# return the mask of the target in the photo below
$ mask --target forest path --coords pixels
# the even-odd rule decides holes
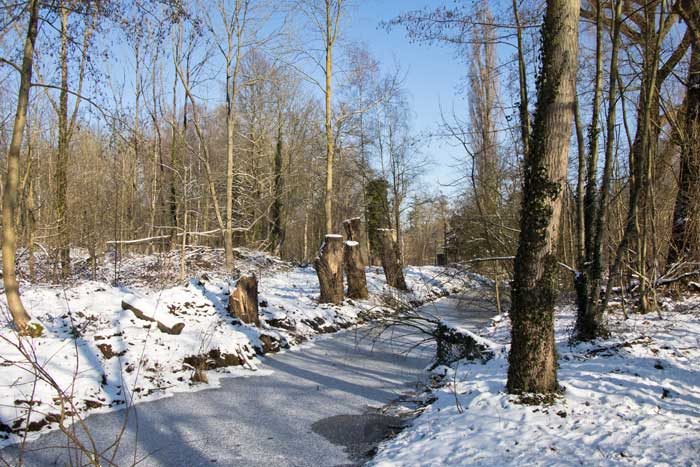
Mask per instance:
[[[366,454],[384,438],[387,432],[401,423],[400,419],[379,414],[376,409],[419,387],[427,379],[424,370],[434,355],[434,342],[416,346],[424,337],[402,327],[395,328],[376,341],[367,337],[368,325],[333,334],[315,338],[312,345],[262,359],[261,370],[273,370],[273,375],[256,375],[223,379],[219,388],[175,395],[171,397],[139,404],[132,408],[113,465],[172,466],[345,466],[362,464],[366,459]],[[424,305],[419,311],[461,325],[480,326],[495,314],[489,298],[480,296],[486,292],[477,290]],[[69,461],[64,434],[52,432],[25,446],[24,465],[74,465],[82,462]],[[124,411],[88,416],[86,422],[98,446],[107,449],[124,425]],[[6,459],[16,453],[16,448],[10,447],[0,453]]]

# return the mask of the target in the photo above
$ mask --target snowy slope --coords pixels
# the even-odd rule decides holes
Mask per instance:
[[[447,384],[436,393],[437,399],[408,429],[382,447],[372,464],[378,466],[438,466],[447,465],[518,466],[528,465],[665,466],[700,466],[700,298],[674,304],[668,303],[660,315],[633,315],[627,321],[618,313],[610,317],[613,338],[570,347],[568,341],[576,311],[569,307],[557,312],[556,333],[559,356],[559,382],[566,389],[563,397],[551,405],[538,406],[519,404],[516,398],[505,393],[510,322],[506,319],[482,331],[482,336],[491,341],[498,355],[485,364],[463,361],[448,372],[444,380]]]
[[[57,426],[62,409],[69,414],[113,410],[142,400],[163,397],[178,391],[193,391],[208,386],[192,383],[193,366],[207,360],[209,385],[218,385],[218,378],[227,375],[243,375],[257,369],[256,355],[271,348],[264,343],[275,342],[283,348],[295,345],[318,333],[332,332],[361,322],[373,313],[391,312],[385,305],[387,298],[400,292],[388,288],[379,269],[369,268],[368,279],[371,298],[365,301],[347,301],[339,307],[318,304],[318,282],[313,268],[293,266],[262,254],[245,250],[239,253],[238,267],[243,272],[255,272],[260,279],[261,329],[240,322],[227,312],[228,295],[235,282],[214,265],[215,258],[200,255],[198,276],[178,286],[174,267],[162,265],[162,256],[134,257],[121,263],[123,281],[118,286],[108,283],[109,264],[98,272],[99,281],[79,279],[69,287],[22,284],[22,296],[29,313],[46,328],[41,338],[19,340],[10,325],[4,295],[0,301],[3,317],[0,333],[0,446],[15,443],[29,430],[31,437]],[[456,273],[439,268],[407,268],[407,280],[413,292],[402,298],[417,303],[439,297],[469,285],[469,281],[453,277]],[[145,308],[147,315],[170,326],[183,322],[184,328],[179,336],[161,332],[155,323],[138,318],[130,311],[122,309],[122,301]]]

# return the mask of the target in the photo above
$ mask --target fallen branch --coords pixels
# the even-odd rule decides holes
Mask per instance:
[[[117,240],[107,241],[106,244],[109,245],[117,244],[124,245],[134,244],[149,243],[155,241],[168,239],[172,237],[171,235],[162,235],[132,240]],[[210,231],[198,232],[187,232],[187,236],[211,236],[216,233],[220,233],[221,229],[215,229]],[[184,231],[176,234],[177,238],[182,236],[185,235]]]

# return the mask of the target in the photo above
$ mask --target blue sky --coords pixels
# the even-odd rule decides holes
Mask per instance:
[[[411,44],[401,28],[395,28],[388,32],[379,26],[381,21],[387,21],[404,12],[429,6],[437,6],[443,3],[427,0],[361,0],[348,18],[343,32],[345,40],[364,42],[375,57],[385,66],[391,67],[396,61],[406,73],[405,85],[411,100],[414,126],[417,131],[434,132],[441,119],[440,114],[440,105],[448,115],[454,106],[458,113],[463,114],[462,109],[466,109],[466,101],[457,88],[466,73],[465,63],[457,59],[454,49],[449,47],[423,44]],[[423,180],[428,184],[447,183],[455,179],[454,157],[461,157],[462,152],[447,139],[433,139],[424,151],[431,161]],[[452,191],[448,188],[441,188],[446,191]]]
[[[433,0],[357,0],[343,21],[341,38],[339,44],[340,53],[344,44],[362,42],[379,62],[383,70],[390,72],[397,64],[405,75],[404,86],[411,102],[413,129],[419,133],[434,133],[441,121],[440,105],[449,116],[453,106],[458,114],[464,115],[466,111],[466,100],[457,88],[466,73],[466,65],[456,57],[453,47],[410,43],[402,27],[388,31],[379,25],[383,21],[388,21],[409,10],[440,6],[444,2]],[[448,184],[461,175],[454,168],[456,158],[462,157],[463,153],[449,138],[431,138],[424,147],[424,152],[430,163],[425,169],[422,180],[433,192],[440,190],[448,194],[455,190],[441,184]],[[218,53],[212,57],[211,70],[217,77],[198,86],[197,94],[211,105],[224,103],[220,88],[223,83],[223,72]],[[119,63],[128,63],[133,68],[132,52],[125,45],[113,51],[117,61],[111,64],[111,72],[124,73],[123,79],[128,83],[131,78],[131,71],[123,71]],[[129,96],[131,87],[124,90]],[[343,59],[336,54],[336,61]]]

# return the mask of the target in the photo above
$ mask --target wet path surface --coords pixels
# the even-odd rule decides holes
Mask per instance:
[[[377,342],[366,337],[367,326],[317,338],[310,347],[262,359],[261,370],[272,370],[274,374],[224,379],[220,388],[176,395],[172,397],[139,404],[130,410],[124,425],[125,412],[92,415],[85,420],[99,448],[107,450],[122,428],[126,426],[116,454],[111,449],[101,465],[188,466],[220,465],[225,466],[336,466],[361,464],[366,456],[389,432],[399,430],[403,422],[400,418],[378,414],[375,410],[424,383],[426,375],[423,370],[435,355],[432,343],[413,348],[423,337],[398,328]],[[463,296],[446,298],[421,308],[421,312],[461,325],[484,325],[493,314],[487,302],[476,296],[469,298]],[[24,462],[28,465],[79,465],[83,462],[70,461],[64,434],[52,432],[27,445]],[[14,447],[0,451],[5,461],[17,452]]]

